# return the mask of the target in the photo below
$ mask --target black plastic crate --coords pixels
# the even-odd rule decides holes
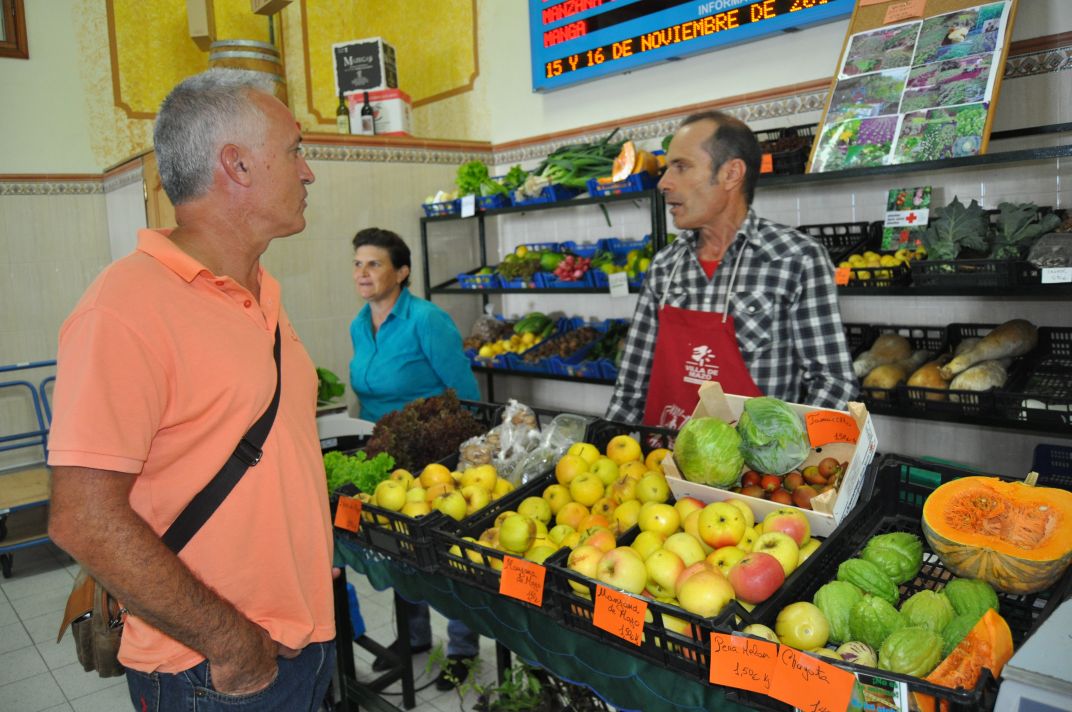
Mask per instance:
[[[797,229],[813,238],[827,249],[832,262],[836,265],[849,255],[865,247],[871,240],[873,236],[873,223],[863,222],[848,222],[844,223],[832,223],[801,225]]]
[[[499,593],[503,557],[511,554],[466,540],[464,537],[478,538],[482,532],[491,527],[497,517],[504,512],[514,510],[525,499],[531,496],[541,496],[544,489],[555,481],[552,473],[548,472],[528,482],[453,526],[442,527],[436,531],[440,573],[495,594]],[[456,555],[449,551],[452,546],[458,546],[460,554]],[[542,609],[550,611],[545,593]],[[523,605],[531,605],[524,601],[517,602]]]
[[[1032,470],[1038,472],[1042,480],[1050,486],[1060,487],[1064,489],[1072,490],[1072,447],[1068,446],[1052,444],[1037,444],[1034,451]]]
[[[804,173],[816,131],[816,125],[810,124],[754,132],[760,145],[761,153],[771,155],[771,170],[762,172],[778,175],[799,174]]]
[[[606,448],[611,439],[619,435],[630,435],[639,442],[645,457],[652,450],[658,448],[673,449],[674,439],[677,433],[676,429],[661,428],[597,419],[590,424],[585,435],[585,441],[594,445],[602,453],[606,452]]]
[[[873,343],[875,336],[873,332],[874,327],[866,324],[857,324],[843,323],[843,328],[851,355],[854,359],[866,350]]]
[[[913,351],[925,349],[933,354],[924,363],[935,358],[947,350],[947,336],[945,327],[930,326],[877,325],[872,328],[868,349],[880,335],[886,333],[896,333],[906,337]],[[873,413],[897,414],[902,408],[902,387],[888,388],[866,387],[861,384],[861,395],[869,410]]]
[[[1010,378],[1010,384],[996,393],[996,407],[1014,420],[1032,423],[1042,427],[1059,430],[1065,427],[1072,435],[1072,327],[1041,327],[1039,331],[1039,341],[1033,353],[1025,356],[1015,379]]]
[[[902,396],[905,407],[914,412],[921,411],[956,416],[976,416],[992,418],[997,414],[996,396],[998,388],[980,392],[974,391],[943,389],[934,389],[904,386]],[[958,324],[947,326],[947,353],[953,353],[958,345],[966,339],[986,336],[997,324]],[[1007,384],[1013,382],[1019,363],[1014,363],[1008,370],[1009,376]]]
[[[1041,270],[1027,261],[1016,260],[965,259],[963,260],[928,260],[916,261],[911,264],[911,279],[914,284],[924,287],[981,287],[1004,288],[1039,283]]]
[[[938,485],[960,477],[980,474],[973,471],[888,454],[880,460],[876,488],[868,506],[856,508],[829,539],[831,545],[811,556],[809,575],[794,592],[797,600],[810,600],[821,586],[834,579],[840,563],[858,554],[873,535],[898,531],[916,534],[924,542],[924,562],[919,575],[913,580],[899,587],[899,603],[923,589],[937,589],[955,577],[928,547],[922,533],[921,520],[924,501]],[[839,667],[906,684],[910,692],[928,694],[948,704],[951,712],[973,712],[992,708],[996,699],[997,683],[986,671],[972,690],[951,689],[914,677],[826,659]],[[1017,649],[1072,590],[1072,569],[1069,569],[1050,590],[1030,595],[998,594],[1000,613],[1008,623]],[[736,698],[769,709],[790,709],[769,698],[748,693],[735,693]],[[777,612],[762,623],[773,628]],[[1055,486],[1044,478],[1040,478],[1039,485]]]
[[[436,571],[437,563],[435,529],[447,529],[457,526],[457,522],[437,511],[415,518],[368,503],[363,503],[360,527],[357,532],[342,532],[348,537],[365,547],[409,564],[425,572]],[[461,400],[460,405],[489,429],[498,423],[502,405]],[[358,488],[350,483],[340,488],[332,498],[332,519],[337,505],[337,495],[356,497],[359,493]],[[456,449],[437,462],[452,470],[457,466],[459,455]]]
[[[669,669],[673,669],[698,679],[707,680],[709,665],[709,632],[715,629],[715,621],[725,625],[739,609],[732,601],[716,619],[705,619],[674,606],[640,596],[648,605],[641,644],[636,646],[594,625],[593,620],[597,585],[607,585],[566,568],[570,550],[564,548],[547,560],[548,582],[545,591],[545,606],[547,597],[551,598],[557,616],[564,626],[606,644],[610,648],[631,655],[639,656]],[[640,531],[635,526],[619,539],[619,545],[629,545]],[[684,632],[675,632],[663,615],[683,621]],[[575,590],[574,585],[587,593],[583,595]]]

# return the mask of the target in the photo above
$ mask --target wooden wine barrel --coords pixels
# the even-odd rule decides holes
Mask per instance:
[[[214,67],[249,70],[262,73],[273,82],[275,96],[287,104],[287,91],[285,74],[279,50],[273,45],[258,41],[233,39],[213,41],[210,46],[209,66]]]

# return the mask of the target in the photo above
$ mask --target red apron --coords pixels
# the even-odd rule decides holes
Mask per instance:
[[[702,312],[664,305],[659,310],[658,330],[645,407],[644,425],[679,429],[691,415],[698,401],[697,389],[704,381],[718,381],[726,393],[752,397],[764,395],[753,380],[744,362],[737,343],[733,317],[719,312]]]

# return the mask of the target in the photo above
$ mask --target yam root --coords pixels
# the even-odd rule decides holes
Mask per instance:
[[[1000,363],[993,361],[984,361],[962,372],[949,383],[949,390],[974,391],[980,392],[1003,386],[1007,379],[1007,373]],[[956,394],[950,394],[950,400],[956,402],[960,400]]]
[[[952,360],[942,368],[942,377],[950,379],[976,364],[986,361],[1020,356],[1029,352],[1036,346],[1038,338],[1037,328],[1027,320],[1015,319],[998,326],[981,339],[977,344]]]
[[[854,372],[857,378],[863,378],[878,366],[889,364],[908,358],[912,355],[912,348],[907,338],[895,333],[884,333],[877,338],[869,350],[860,355],[853,363]]]

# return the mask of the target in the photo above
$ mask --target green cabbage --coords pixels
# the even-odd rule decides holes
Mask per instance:
[[[799,467],[811,452],[810,443],[801,418],[784,402],[772,397],[758,397],[747,400],[737,425],[737,431],[741,437],[740,449],[746,463],[752,469],[763,473],[779,475],[785,474]]]
[[[673,453],[674,459],[683,476],[690,481],[721,488],[727,488],[737,483],[743,464],[743,459],[739,450],[740,438],[736,430],[720,419],[709,417],[693,417],[686,423],[677,436]]]

